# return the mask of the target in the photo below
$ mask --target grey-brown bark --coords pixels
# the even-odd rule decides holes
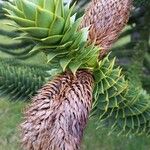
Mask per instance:
[[[27,109],[25,113],[25,121],[21,124],[22,132],[22,141],[24,149],[29,150],[76,150],[80,149],[80,145],[83,134],[83,131],[86,125],[88,118],[89,113],[91,109],[92,96],[93,80],[91,73],[87,71],[78,71],[75,78],[72,74],[68,72],[58,77],[44,86],[33,99],[32,103]]]

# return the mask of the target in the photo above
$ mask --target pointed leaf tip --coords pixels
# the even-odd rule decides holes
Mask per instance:
[[[60,60],[60,64],[63,70],[64,72],[66,68],[69,63],[71,62],[72,58],[64,58]]]

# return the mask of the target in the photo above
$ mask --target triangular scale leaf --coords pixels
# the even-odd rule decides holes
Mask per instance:
[[[35,19],[36,25],[37,27],[50,28],[50,24],[51,24],[54,18],[54,14],[43,9],[39,7],[38,7],[36,11],[36,21]]]
[[[62,68],[64,72],[66,68],[69,63],[71,62],[72,58],[64,58],[60,60],[60,65]]]
[[[55,14],[56,16],[60,16],[63,17],[62,10],[63,6],[62,8],[63,3],[62,0],[58,0],[56,1],[55,10]]]
[[[54,2],[56,1],[52,0],[44,0],[44,8],[50,12],[54,12],[55,8],[55,3]]]
[[[10,18],[14,20],[17,24],[23,27],[34,27],[35,25],[35,23],[33,21],[21,18],[13,16],[10,16]]]
[[[34,53],[36,51],[42,50],[41,45],[37,44],[38,45],[35,45],[31,51],[28,53]]]
[[[69,29],[67,28],[71,26],[71,22],[70,18],[72,15],[73,11],[75,7],[75,2],[69,10],[69,4],[68,4],[64,7],[65,11],[64,15],[66,15],[65,18],[65,22],[66,20],[63,32],[64,33]]]
[[[34,27],[30,27],[26,28],[20,28],[21,30],[27,32],[32,36],[38,38],[44,38],[48,36],[48,31],[50,30],[46,28]]]
[[[47,61],[48,63],[52,61],[58,54],[56,53],[49,52],[47,55]]]
[[[22,0],[22,4],[23,10],[24,13],[26,18],[30,20],[35,21],[36,13],[36,11],[37,5],[36,5],[33,3],[26,0]]]
[[[44,6],[44,0],[38,0],[38,7],[39,5],[42,9]]]
[[[23,11],[22,2],[22,0],[14,0],[15,4],[19,10]]]
[[[77,30],[81,21],[81,18],[77,20],[72,26],[72,27],[69,28],[64,35],[63,40],[62,38],[61,44],[66,42],[67,41],[71,38],[72,40],[72,33],[75,33]]]
[[[55,44],[57,43],[62,39],[63,35],[53,35],[55,36],[50,36],[46,38],[42,39],[42,42],[48,45]]]
[[[80,62],[73,62],[69,64],[69,67],[72,73],[75,75],[77,70],[78,70],[82,63]]]
[[[52,36],[53,35],[57,35],[62,34],[63,28],[64,28],[65,20],[61,17],[55,16],[55,18],[49,30],[49,35]]]
[[[4,8],[8,9],[12,11],[19,17],[25,18],[24,17],[24,16],[23,12],[19,10],[19,9],[10,3],[8,2],[7,2],[4,4]]]

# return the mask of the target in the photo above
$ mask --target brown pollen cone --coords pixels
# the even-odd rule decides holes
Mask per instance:
[[[82,141],[83,131],[87,122],[89,113],[91,109],[92,100],[93,84],[93,78],[90,72],[83,70],[85,71],[78,71],[75,77],[72,73],[68,72],[55,78],[55,79],[46,84],[38,93],[33,99],[32,103],[27,109],[25,113],[25,121],[21,124],[22,136],[22,143],[25,150],[76,150],[80,149],[81,139]]]
[[[132,0],[92,0],[89,4],[85,12],[85,14],[81,24],[80,28],[87,27],[89,27],[89,35],[88,39],[90,43],[96,42],[95,43],[96,45],[100,47],[100,59],[102,59],[108,52],[112,46],[112,44],[116,41],[119,36],[121,32],[121,31],[128,21],[130,15],[130,11],[132,7]]]

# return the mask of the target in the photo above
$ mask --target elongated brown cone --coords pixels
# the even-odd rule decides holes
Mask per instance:
[[[88,6],[87,11],[86,9],[85,13],[81,26],[81,28],[86,27],[90,27],[89,32],[89,36],[88,40],[91,42],[95,42],[96,45],[100,47],[101,51],[100,56],[100,58],[104,58],[102,57],[107,54],[108,50],[112,47],[112,45],[116,40],[119,36],[121,31],[126,24],[129,18],[130,12],[132,5],[132,0],[92,0]]]
[[[78,71],[75,78],[72,73],[66,73],[58,77],[44,86],[33,99],[31,106],[26,110],[25,117],[25,122],[21,124],[22,132],[22,137],[23,147],[27,150],[78,150],[80,145],[83,134],[83,131],[86,125],[89,113],[91,109],[92,97],[93,79],[91,74],[87,71]]]

